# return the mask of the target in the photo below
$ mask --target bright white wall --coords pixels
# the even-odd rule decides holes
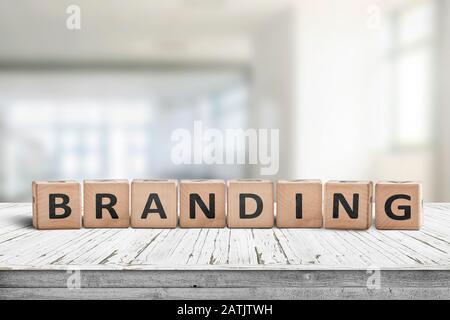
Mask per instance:
[[[371,34],[367,27],[364,13],[366,7],[359,0],[348,0],[343,6],[342,1],[320,1],[303,1],[299,3],[299,22],[298,27],[299,57],[298,68],[299,84],[297,90],[299,105],[297,118],[299,122],[297,127],[299,164],[297,168],[299,176],[304,173],[325,179],[331,178],[340,179],[354,179],[367,178],[367,170],[370,165],[371,153],[370,142],[372,138],[371,124],[372,110],[368,98],[369,85],[367,75],[370,71],[369,62],[375,59],[375,50]]]
[[[327,179],[418,180],[424,182],[424,198],[428,201],[438,199],[435,187],[434,155],[431,150],[411,151],[392,151],[389,145],[389,133],[392,125],[389,114],[391,106],[387,102],[390,86],[380,77],[381,65],[381,54],[385,40],[383,29],[384,20],[391,7],[383,1],[378,2],[354,0],[341,1],[337,0],[306,0],[298,2],[297,8],[298,13],[297,38],[299,51],[296,72],[298,83],[295,92],[299,104],[295,107],[296,131],[294,143],[296,152],[295,176]]]

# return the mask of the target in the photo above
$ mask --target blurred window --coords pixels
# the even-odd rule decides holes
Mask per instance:
[[[53,155],[46,160],[52,162],[46,167],[50,172],[40,172],[47,179],[82,179],[88,177],[103,177],[107,176],[128,177],[143,171],[149,153],[149,144],[148,129],[151,121],[152,109],[147,102],[131,101],[117,102],[118,101],[18,101],[12,104],[7,110],[7,124],[10,132],[17,141],[13,145],[17,146],[26,144],[26,141],[33,141],[39,148],[32,153],[38,158],[37,150],[41,150],[41,155]],[[125,160],[129,166],[127,172],[122,172]]]
[[[392,16],[389,56],[391,65],[392,84],[393,122],[393,148],[425,148],[429,146],[432,138],[433,90],[433,66],[434,44],[434,1],[417,1],[395,12]]]
[[[172,131],[178,128],[193,129],[194,121],[201,120],[205,128],[222,128],[247,127],[248,83],[243,71],[221,71],[156,74],[124,76],[120,74],[112,74],[105,80],[95,76],[78,78],[68,74],[47,74],[42,81],[34,81],[40,76],[33,74],[20,74],[20,81],[14,82],[18,94],[13,94],[2,101],[2,85],[0,80],[0,144],[4,151],[0,156],[0,201],[29,201],[30,181],[40,179],[54,180],[67,179],[113,178],[214,177],[243,177],[245,168],[241,166],[176,166],[170,161],[172,145],[170,138]],[[54,83],[61,84],[71,95],[54,91]],[[96,88],[102,95],[93,94],[88,88]],[[21,86],[23,82],[31,83],[31,87]],[[132,92],[127,85],[130,82],[134,84]],[[37,91],[41,94],[35,96],[29,92]],[[70,92],[70,87],[75,87],[78,91]],[[112,85],[115,89],[107,92]]]

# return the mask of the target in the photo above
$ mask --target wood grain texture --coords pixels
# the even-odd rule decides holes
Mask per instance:
[[[274,299],[279,298],[299,299],[318,298],[383,298],[388,299],[407,298],[450,298],[450,204],[425,204],[423,225],[420,230],[378,230],[373,226],[367,230],[297,229],[228,229],[131,229],[36,230],[32,227],[31,204],[0,203],[0,298],[65,298],[69,297],[100,298],[233,298],[245,299],[252,298]],[[67,290],[67,282],[72,273],[68,270],[80,271],[81,290]],[[380,272],[380,289],[368,289],[367,285],[373,270]]]
[[[270,288],[231,288],[227,289],[219,288],[112,288],[105,289],[101,288],[86,288],[69,290],[65,288],[41,288],[31,290],[27,288],[10,288],[0,289],[0,299],[15,299],[32,300],[39,299],[60,300],[65,299],[84,300],[88,299],[133,300],[236,300],[332,300],[343,299],[347,300],[412,299],[418,300],[423,299],[433,300],[442,299],[448,299],[450,292],[450,288],[384,288],[376,290],[365,288],[309,288],[274,287]]]

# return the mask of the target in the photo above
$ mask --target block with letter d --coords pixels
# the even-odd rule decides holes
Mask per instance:
[[[124,228],[129,227],[130,220],[129,211],[129,184],[128,180],[84,180],[84,210],[83,225],[87,228]]]
[[[225,182],[222,180],[182,180],[180,183],[180,227],[185,228],[221,228],[225,227],[225,197],[226,191]]]
[[[324,198],[324,227],[330,229],[358,229],[363,230],[367,229],[371,226],[372,218],[372,182],[368,181],[330,181],[325,184]]]
[[[136,228],[175,228],[178,222],[177,209],[177,180],[133,180],[131,186],[131,227]]]
[[[228,183],[228,198],[227,219],[228,227],[233,228],[271,228],[274,224],[274,215],[273,211],[274,205],[274,193],[272,181],[262,180],[230,180]]]
[[[81,228],[81,192],[80,184],[75,181],[33,181],[32,185],[33,209],[33,226],[37,229],[77,229]]]
[[[422,223],[422,191],[421,184],[417,182],[401,181],[385,181],[376,183],[375,192],[375,201],[376,213],[375,224],[377,229],[419,230]]]

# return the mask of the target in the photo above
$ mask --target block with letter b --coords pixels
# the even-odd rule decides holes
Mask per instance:
[[[131,186],[131,227],[136,228],[175,228],[178,222],[177,209],[177,180],[133,180]]]
[[[222,180],[182,180],[180,183],[180,227],[195,228],[221,228],[225,227],[225,199],[226,191],[225,182]]]
[[[126,180],[86,180],[84,183],[84,210],[83,225],[87,228],[125,228],[129,226],[130,217],[129,214],[129,182]]]
[[[230,180],[228,183],[228,198],[227,219],[228,227],[233,228],[271,228],[274,224],[274,216],[273,212],[274,204],[274,195],[273,184],[271,181],[263,180]]]
[[[321,228],[323,224],[322,207],[322,184],[320,180],[283,180],[277,182],[276,189],[276,194],[277,210],[276,221],[277,227],[294,228]]]
[[[422,191],[421,184],[417,182],[399,181],[385,181],[376,183],[375,192],[375,199],[376,211],[375,224],[377,229],[381,229],[416,230],[420,229],[422,222]]]
[[[324,198],[324,224],[325,228],[334,229],[357,229],[364,230],[370,228],[372,221],[372,182],[368,181],[330,181],[325,184]]]
[[[77,229],[81,228],[81,191],[80,184],[75,181],[33,181],[32,186],[33,208],[33,226],[37,229]]]

